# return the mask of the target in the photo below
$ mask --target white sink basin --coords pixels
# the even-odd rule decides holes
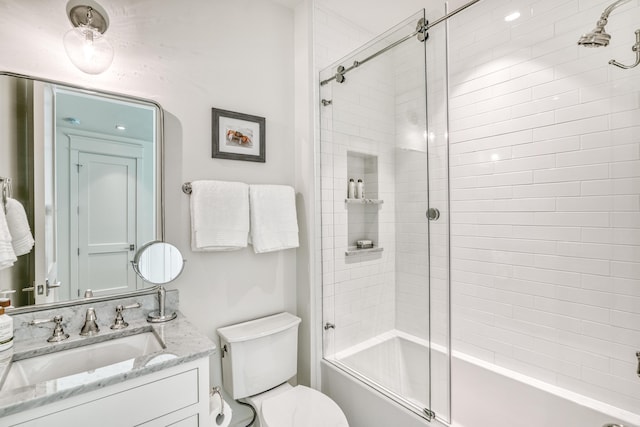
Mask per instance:
[[[55,381],[54,387],[59,390],[75,386],[131,370],[134,366],[136,358],[152,354],[164,349],[164,345],[153,332],[147,331],[141,333],[82,346],[12,362],[1,390],[7,390],[36,384],[48,381]]]

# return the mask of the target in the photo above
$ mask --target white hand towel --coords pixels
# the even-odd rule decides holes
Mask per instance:
[[[240,182],[208,181],[193,181],[192,186],[191,203],[191,246],[193,251],[224,251],[237,250],[247,246],[249,227],[249,208],[248,185]]]
[[[4,207],[0,201],[0,270],[8,268],[12,266],[18,260],[15,254],[11,243],[12,239],[7,223],[4,208]]]
[[[19,256],[27,254],[31,251],[34,245],[34,239],[32,235],[25,210],[22,204],[18,201],[9,197],[7,200],[7,210],[6,219],[9,230],[12,237],[12,242],[13,250],[16,256]]]
[[[251,218],[251,239],[255,254],[299,247],[298,227],[295,200],[295,192],[292,187],[280,185],[251,185],[249,189]]]

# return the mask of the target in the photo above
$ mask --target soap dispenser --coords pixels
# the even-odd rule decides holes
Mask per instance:
[[[7,350],[13,347],[14,330],[13,329],[13,319],[5,313],[5,308],[0,306],[0,352]]]
[[[11,301],[9,295],[10,294],[12,294],[16,292],[15,290],[2,290],[4,291],[0,291],[0,306],[5,308],[6,309],[11,308],[15,308],[12,304],[11,306]]]

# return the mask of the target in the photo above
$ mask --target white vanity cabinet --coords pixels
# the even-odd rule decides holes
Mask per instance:
[[[50,403],[5,417],[0,417],[0,426],[22,426],[63,427],[77,426],[108,427],[144,426],[148,427],[165,426],[204,426],[209,424],[209,358],[205,357],[117,383]]]

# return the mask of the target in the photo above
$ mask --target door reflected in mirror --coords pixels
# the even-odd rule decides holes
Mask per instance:
[[[55,176],[56,188],[58,240],[57,247],[59,256],[68,254],[69,263],[58,263],[58,280],[69,285],[69,298],[81,296],[88,287],[92,289],[94,297],[136,290],[142,286],[130,264],[139,245],[155,240],[155,143],[155,109],[138,104],[56,88],[55,97],[56,138],[55,143],[56,172]]]
[[[149,243],[140,249],[137,254],[133,263],[133,267],[137,274],[145,281],[152,284],[159,285],[168,283],[176,279],[183,271],[185,262],[179,249],[169,243],[157,241]]]
[[[25,207],[36,242],[32,253],[19,258],[14,267],[0,272],[0,290],[16,290],[12,303],[17,307],[28,305],[71,300],[82,297],[88,288],[98,297],[142,289],[145,285],[132,268],[132,262],[139,247],[162,238],[161,187],[162,111],[156,103],[131,97],[86,90],[54,83],[0,72],[0,119],[0,175],[12,178],[15,197]],[[47,283],[60,283],[60,287],[41,292]]]

